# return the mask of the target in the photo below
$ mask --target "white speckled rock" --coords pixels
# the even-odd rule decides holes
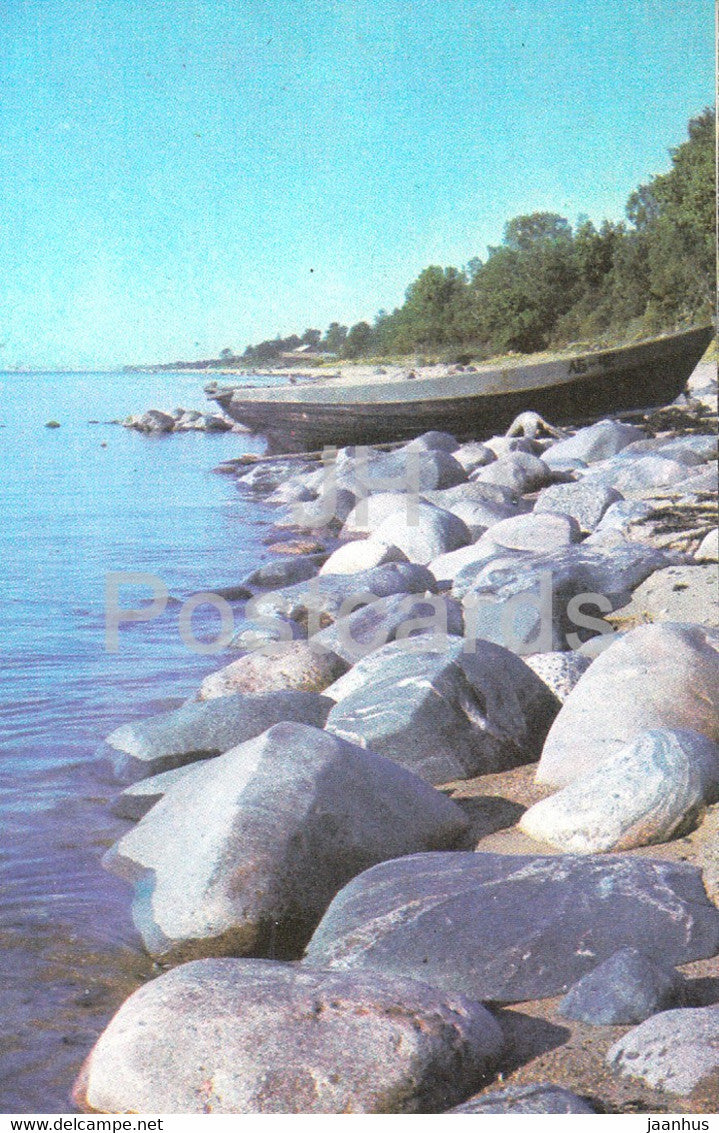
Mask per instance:
[[[591,659],[576,651],[538,653],[523,657],[524,662],[532,669],[562,703],[565,701],[591,663]]]
[[[678,483],[686,479],[689,469],[684,463],[657,455],[626,457],[621,455],[597,465],[584,477],[584,484],[596,483],[613,488],[626,497],[637,497],[654,490]]]
[[[482,1085],[502,1049],[502,1032],[490,1013],[477,1002],[409,980],[364,973],[314,971],[272,961],[225,959],[189,963],[144,985],[125,1002],[99,1039],[81,1071],[73,1095],[75,1103],[84,1112],[107,1113],[345,1114],[350,1113],[436,1113],[458,1102]]]
[[[613,641],[595,660],[568,697],[547,736],[537,774],[537,782],[560,787],[595,769],[644,730],[654,728],[675,728],[693,730],[719,742],[719,635],[700,626],[669,622],[639,627]]]
[[[568,853],[588,854],[627,850],[635,847],[668,841],[680,831],[692,827],[703,806],[719,799],[719,747],[706,737],[694,732],[666,729],[657,729],[639,733],[631,743],[603,761],[596,770],[575,780],[556,794],[537,803],[525,812],[520,821],[521,829],[535,839],[551,844]]]
[[[200,687],[198,697],[202,701],[237,693],[255,694],[275,690],[290,689],[319,692],[337,679],[346,671],[347,665],[338,657],[328,652],[318,652],[306,641],[293,641],[267,651],[249,653],[205,677]]]
[[[135,885],[133,917],[150,954],[170,964],[203,956],[261,954],[272,948],[276,955],[298,955],[333,896],[351,877],[379,861],[423,849],[452,849],[468,825],[461,808],[406,769],[318,729],[290,723],[277,725],[260,736],[195,769],[168,789],[161,801],[106,854],[104,865]]]
[[[622,498],[621,494],[614,488],[587,480],[574,483],[552,485],[540,493],[535,506],[535,514],[546,513],[560,513],[574,517],[582,531],[591,532],[596,528],[607,509],[613,504],[619,502]]]
[[[608,1064],[620,1074],[640,1079],[650,1086],[676,1095],[687,1096],[698,1086],[719,1080],[719,1006],[670,1010],[654,1016],[629,1032],[610,1048],[607,1055]]]

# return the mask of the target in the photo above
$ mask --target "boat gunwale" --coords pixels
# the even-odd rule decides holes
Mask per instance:
[[[580,351],[545,360],[532,361],[532,356],[503,365],[489,364],[455,374],[420,377],[410,380],[400,377],[386,381],[348,383],[336,378],[311,383],[301,387],[289,384],[268,387],[228,386],[207,386],[204,391],[213,399],[230,400],[238,407],[244,404],[251,410],[263,407],[310,407],[314,410],[345,408],[349,411],[380,406],[387,411],[425,403],[508,396],[560,387],[631,366],[645,354],[655,352],[670,353],[673,345],[679,346],[688,336],[713,331],[713,324],[708,323],[613,348]],[[399,386],[404,396],[391,398]],[[321,398],[323,393],[333,393],[335,397]],[[527,382],[528,370],[535,380]],[[524,381],[508,381],[524,376]]]

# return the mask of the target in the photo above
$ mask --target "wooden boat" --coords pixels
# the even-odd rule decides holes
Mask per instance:
[[[707,325],[612,349],[561,355],[548,360],[531,356],[481,366],[440,377],[392,378],[377,376],[360,382],[336,377],[318,381],[274,386],[208,386],[205,391],[230,417],[268,438],[270,451],[313,450],[328,445],[367,444],[409,439],[431,429],[450,431],[460,439],[486,436],[504,429],[521,411],[534,410],[554,423],[589,421],[605,414],[667,405],[681,393],[687,380],[713,337],[713,326]]]

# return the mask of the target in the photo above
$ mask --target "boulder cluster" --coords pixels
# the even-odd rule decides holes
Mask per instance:
[[[161,434],[185,432],[189,431],[220,432],[228,431],[234,428],[233,422],[222,413],[204,413],[179,407],[169,411],[150,409],[141,414],[132,415],[120,422],[124,427],[148,434]]]
[[[134,886],[133,919],[148,951],[163,972],[128,998],[90,1052],[74,1089],[77,1106],[90,1112],[261,1113],[588,1113],[621,1108],[621,1083],[650,1110],[715,1106],[719,1096],[719,629],[716,605],[687,600],[695,578],[716,584],[716,440],[709,415],[702,429],[669,432],[611,420],[545,439],[526,415],[510,435],[462,444],[445,433],[430,433],[389,451],[344,448],[324,461],[297,456],[234,463],[238,489],[277,504],[278,550],[232,591],[244,620],[229,663],[207,676],[182,708],[117,728],[100,751],[124,786],[113,809],[135,823],[105,855],[104,865]],[[534,1052],[516,1038],[539,1000],[544,1004],[548,1050],[576,1031],[602,1048],[601,1081],[521,1075]],[[654,583],[662,608],[638,597]]]

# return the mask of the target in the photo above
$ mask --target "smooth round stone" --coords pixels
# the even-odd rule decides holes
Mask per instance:
[[[304,581],[316,575],[326,560],[326,554],[315,554],[281,558],[262,565],[248,576],[244,581],[244,585],[251,590],[276,588],[293,584]]]
[[[341,545],[331,554],[320,570],[318,574],[352,574],[391,562],[407,562],[407,557],[400,549],[377,538],[370,537],[366,539],[355,539]]]
[[[604,760],[596,770],[576,779],[557,793],[535,804],[522,815],[519,827],[531,837],[550,844],[568,853],[591,854],[626,850],[645,845],[665,842],[694,825],[704,806],[719,799],[719,747],[706,737],[694,732],[664,729],[640,732],[632,742]]]
[[[594,1109],[580,1097],[561,1087],[548,1083],[526,1086],[510,1086],[503,1090],[490,1092],[469,1100],[448,1112],[455,1113],[534,1114],[588,1114],[595,1113]]]
[[[347,538],[357,537],[357,535],[368,535],[380,525],[386,517],[400,509],[409,509],[412,505],[412,497],[403,492],[397,491],[386,491],[373,494],[361,500],[348,515],[340,533],[342,537]]]
[[[552,472],[545,462],[531,453],[520,451],[512,451],[485,467],[478,468],[472,475],[472,481],[488,484],[493,484],[507,488],[520,495],[539,489],[551,481]]]
[[[389,515],[377,528],[373,536],[381,542],[391,543],[402,551],[410,562],[426,565],[439,556],[471,543],[471,533],[461,519],[451,512],[424,501],[418,501],[414,511],[401,510]]]
[[[443,451],[454,455],[459,448],[459,443],[453,435],[446,432],[435,430],[431,430],[422,434],[402,447],[403,451],[412,451],[416,449],[432,451]]]
[[[641,626],[615,639],[596,659],[575,687],[555,720],[545,742],[537,773],[537,782],[561,787],[594,770],[646,729],[671,728],[694,731],[719,742],[719,637],[708,629],[694,625],[668,622]]]
[[[614,488],[587,480],[574,483],[552,485],[541,492],[535,505],[534,513],[560,513],[574,517],[581,530],[587,532],[594,531],[608,508],[622,499],[621,494]]]
[[[492,546],[498,549],[529,551],[539,554],[552,552],[560,548],[581,541],[581,531],[576,519],[572,515],[549,512],[541,514],[535,512],[505,519],[494,524],[479,540],[478,547]]]
[[[456,1103],[481,1086],[502,1052],[501,1029],[488,1011],[478,1003],[458,995],[443,993],[417,982],[375,974],[315,971],[270,961],[223,959],[189,963],[144,985],[125,1002],[96,1043],[75,1084],[73,1100],[82,1111],[97,1113],[216,1113],[239,1114],[286,1113],[436,1113]]]
[[[589,464],[612,457],[634,441],[644,439],[646,435],[642,430],[636,427],[609,420],[603,420],[580,430],[572,437],[557,442],[543,452],[543,460],[553,468],[557,461],[561,462],[570,459],[579,459]]]
[[[205,677],[199,689],[198,699],[204,701],[236,693],[255,694],[278,690],[291,689],[312,692],[321,692],[343,674],[348,666],[341,658],[329,652],[314,650],[309,642],[301,641],[291,641],[264,651],[249,653]]]
[[[654,1016],[626,1034],[608,1050],[607,1060],[611,1068],[623,1075],[642,1080],[648,1085],[674,1095],[687,1096],[698,1086],[715,1080],[719,1074],[719,1005],[700,1008],[689,1008],[667,1011]]]

